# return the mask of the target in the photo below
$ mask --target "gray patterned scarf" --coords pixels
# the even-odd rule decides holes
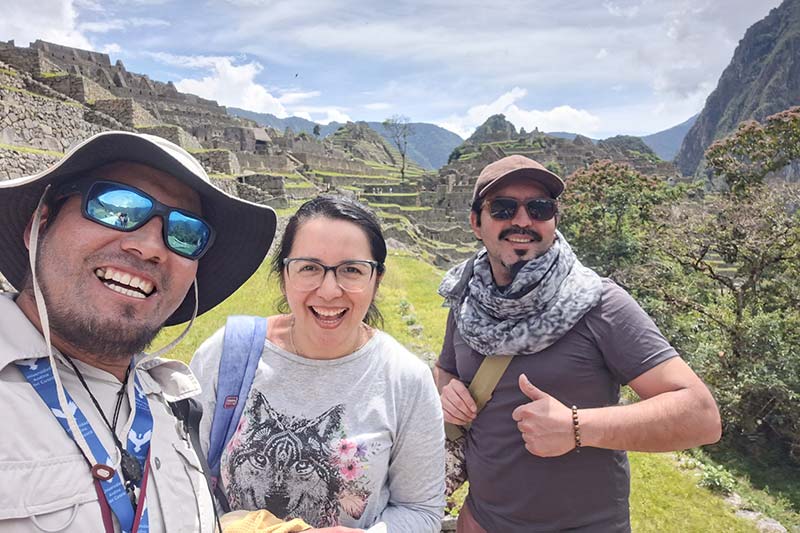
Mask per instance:
[[[581,264],[560,232],[556,232],[556,241],[545,254],[525,264],[513,279],[512,283],[501,292],[494,283],[486,249],[482,250],[473,258],[451,269],[445,276],[438,290],[455,314],[459,332],[466,343],[479,353],[489,355],[526,355],[540,352],[554,343],[578,323],[584,314],[598,303],[601,295],[601,279],[595,272]]]

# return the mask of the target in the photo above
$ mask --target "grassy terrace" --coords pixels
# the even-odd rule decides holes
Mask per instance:
[[[646,454],[630,453],[632,475],[631,502],[633,530],[637,532],[668,533],[702,532],[719,533],[741,533],[758,531],[752,524],[735,517],[731,509],[709,490],[698,487],[694,475],[677,467],[673,454]],[[387,272],[379,292],[379,306],[385,317],[385,330],[416,351],[438,352],[443,338],[446,310],[441,307],[441,298],[435,293],[443,272],[406,254],[392,253],[387,261]],[[274,313],[274,305],[279,293],[277,280],[269,276],[266,262],[253,277],[231,297],[218,307],[198,318],[193,329],[172,355],[186,362],[200,342],[223,324],[227,315],[247,313],[264,315]],[[182,328],[178,326],[166,329],[155,342],[155,346],[162,346],[179,334]],[[413,334],[409,325],[422,325],[421,335]]]
[[[0,144],[0,149],[12,150],[19,152],[37,154],[46,155],[59,158],[63,157],[64,153],[60,152],[47,150],[34,148],[25,146],[18,146],[12,145]]]
[[[402,206],[397,204],[383,203],[369,202],[369,204],[372,208],[379,209],[396,208],[402,211],[415,212],[428,211],[432,209],[431,207],[427,206]],[[380,196],[389,196],[387,195],[377,195]]]
[[[77,102],[73,101],[62,100],[60,99],[35,93],[24,89],[21,89],[4,85],[0,85],[0,89],[3,89],[35,98],[47,100],[60,103],[64,105],[68,105],[74,107],[81,108],[85,107],[83,105]]]

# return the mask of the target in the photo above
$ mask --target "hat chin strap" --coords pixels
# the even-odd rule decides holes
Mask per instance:
[[[66,416],[66,420],[75,442],[93,469],[98,463],[79,427],[72,411],[68,406],[64,390],[52,348],[48,316],[43,295],[38,282],[36,263],[42,210],[45,200],[51,185],[48,185],[41,196],[34,214],[30,236],[29,253],[29,261],[34,295],[41,327],[56,388],[57,398],[62,411]]]
[[[162,355],[167,352],[173,349],[177,344],[181,342],[188,333],[191,328],[198,313],[199,303],[199,291],[196,276],[193,282],[195,300],[194,309],[190,321],[179,336],[165,346],[152,353],[147,354],[137,362],[136,366],[139,367],[144,363]]]

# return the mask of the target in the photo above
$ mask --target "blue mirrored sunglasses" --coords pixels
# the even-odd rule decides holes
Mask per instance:
[[[111,181],[96,180],[74,182],[59,191],[58,196],[62,197],[78,193],[82,195],[82,214],[87,219],[109,228],[124,232],[135,231],[143,226],[155,216],[161,217],[164,243],[168,249],[181,256],[195,260],[201,258],[212,245],[215,233],[210,224],[195,214],[188,211],[165,205],[146,193],[134,187]]]

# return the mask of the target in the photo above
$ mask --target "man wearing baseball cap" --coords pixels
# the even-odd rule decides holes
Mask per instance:
[[[195,317],[222,302],[253,274],[267,253],[275,232],[276,218],[273,210],[232,197],[215,187],[197,161],[183,149],[159,137],[125,132],[104,132],[82,142],[55,165],[36,175],[0,182],[0,271],[19,292],[0,297],[0,473],[0,531],[161,532],[213,532],[215,512],[200,463],[182,424],[173,416],[171,404],[200,393],[198,383],[184,363],[158,357],[184,336]],[[143,352],[163,326],[190,322],[181,336],[163,349],[149,355]]]
[[[446,422],[467,428],[465,462],[471,487],[458,521],[459,533],[505,532],[510,533],[557,531],[630,532],[628,461],[624,450],[663,451],[682,449],[718,441],[721,432],[719,412],[709,390],[671,347],[648,316],[623,289],[582,265],[558,230],[558,196],[564,191],[564,181],[537,162],[514,154],[487,165],[476,180],[470,217],[471,228],[484,247],[475,257],[447,272],[439,290],[450,308],[444,344],[435,371]],[[473,381],[488,381],[475,375],[491,359],[506,361],[484,407],[480,411],[468,387]],[[629,384],[642,401],[619,406],[621,384]]]

